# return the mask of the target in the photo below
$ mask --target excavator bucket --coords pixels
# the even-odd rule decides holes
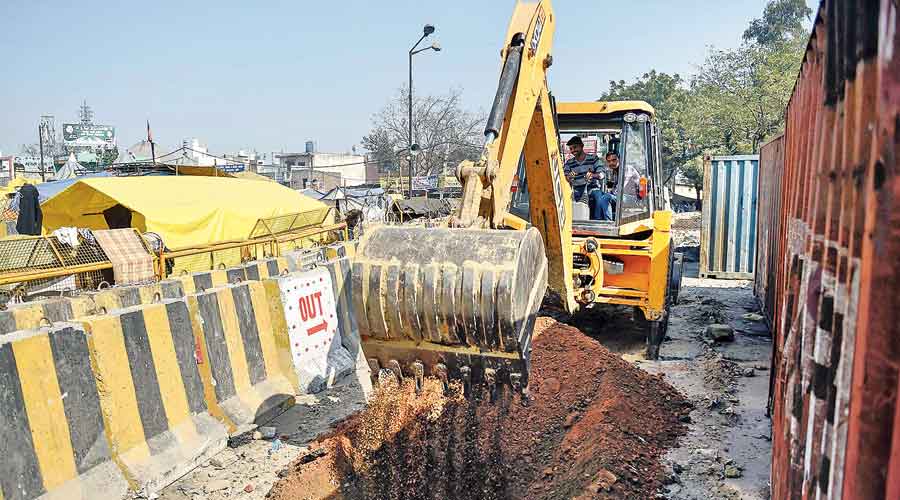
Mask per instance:
[[[505,384],[518,391],[527,387],[533,325],[547,285],[548,266],[540,233],[534,227],[524,231],[377,226],[368,230],[359,243],[354,261],[352,277],[354,312],[362,338],[362,347],[374,376],[414,377],[419,389],[424,376],[437,376],[447,385],[450,380],[460,380],[466,389],[485,386],[493,394],[499,384]]]

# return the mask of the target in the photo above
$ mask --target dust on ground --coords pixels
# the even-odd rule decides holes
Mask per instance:
[[[231,438],[227,448],[199,467],[162,491],[156,498],[160,500],[261,500],[266,498],[272,486],[290,463],[309,454],[312,445],[318,437],[330,431],[335,424],[365,407],[367,396],[372,392],[367,373],[347,377],[337,385],[319,394],[297,396],[297,404],[264,426],[276,428],[276,439],[256,439],[249,433]]]
[[[305,464],[294,463],[289,476],[274,486],[271,498],[281,500],[298,498],[391,499],[411,498],[490,499],[651,498],[660,492],[667,475],[660,462],[662,454],[687,430],[682,422],[691,405],[659,377],[636,368],[578,330],[548,318],[539,318],[536,330],[541,332],[534,342],[531,374],[532,386],[527,400],[507,392],[491,403],[482,392],[466,399],[458,388],[445,397],[437,381],[417,397],[411,379],[400,389],[379,390],[367,410],[343,423],[335,434],[320,442],[321,458]],[[310,482],[321,483],[324,471],[330,471],[332,488],[316,496],[309,491]]]

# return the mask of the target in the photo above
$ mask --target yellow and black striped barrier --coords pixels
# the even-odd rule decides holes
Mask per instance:
[[[62,326],[19,332],[0,338],[0,458],[0,498],[7,500],[29,500],[48,494],[54,498],[90,499],[107,498],[121,498],[129,485],[115,462],[107,439],[99,394],[92,371],[87,336],[84,331],[71,325]]]
[[[112,311],[107,314],[83,318],[77,322],[87,334],[91,363],[97,386],[103,418],[115,459],[121,467],[132,489],[152,492],[162,488],[224,448],[228,437],[225,426],[212,416],[218,409],[207,400],[196,357],[196,338],[187,302],[182,299]]]
[[[195,293],[217,287],[223,286],[229,283],[228,274],[225,269],[216,270],[171,276],[170,280],[176,280],[181,282],[186,295]],[[232,278],[238,275],[233,274]]]
[[[331,278],[341,346],[357,361],[361,358],[359,335],[353,317],[350,290],[351,259],[345,257],[321,263],[322,249],[249,263],[239,267],[189,275],[153,285],[115,288],[81,296],[14,305],[0,316],[0,500],[38,498],[45,495],[62,498],[119,498],[128,490],[152,493],[161,489],[224,447],[229,433],[242,432],[267,421],[292,405],[299,385],[279,284],[285,271],[308,269],[311,261],[326,267]],[[228,284],[228,275],[244,277]]]
[[[184,286],[182,282],[177,280],[167,280],[147,285],[127,286],[108,288],[87,294],[94,302],[98,310],[110,311],[145,304],[151,304],[167,299],[176,299],[184,297]]]
[[[242,432],[254,424],[267,421],[294,404],[295,385],[292,381],[293,372],[291,366],[284,363],[284,342],[277,342],[264,285],[258,281],[248,281],[190,295],[188,301],[198,324],[197,331],[202,334],[201,353],[205,380],[216,381],[210,389],[228,421],[230,432]]]
[[[95,314],[95,304],[87,297],[61,297],[51,299],[12,305],[6,310],[0,311],[0,336],[21,330],[26,330],[38,328],[42,326],[49,326],[54,323],[68,321],[77,317]]]
[[[358,365],[367,366],[361,351],[361,341],[357,324],[352,310],[353,304],[351,292],[351,281],[352,259],[348,257],[327,261],[325,265],[331,276],[337,311],[336,315],[338,319],[342,345],[349,352],[350,356]]]
[[[254,280],[258,281],[273,277],[279,276],[282,272],[289,271],[288,259],[285,257],[277,257],[262,260],[249,262],[240,266],[245,272],[245,280]]]

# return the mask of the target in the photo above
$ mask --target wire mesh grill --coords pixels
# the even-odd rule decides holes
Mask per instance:
[[[69,291],[97,289],[103,283],[114,284],[113,264],[88,230],[78,230],[76,245],[68,243],[69,239],[55,236],[13,236],[0,239],[0,284],[0,304],[1,308],[7,301],[49,294],[57,295]],[[164,249],[165,266],[158,266],[160,252],[164,247],[161,239],[153,233],[142,235],[141,241],[148,252],[156,256],[159,278],[190,273],[229,268],[245,262],[284,254],[302,248],[320,247],[344,239],[343,226],[333,229],[321,228],[321,224],[328,219],[329,211],[321,210],[258,221],[254,232],[261,233],[250,238],[246,244],[242,242],[213,244],[207,247],[176,252],[181,256],[169,257]],[[317,225],[322,229],[310,230]]]
[[[60,269],[102,265],[108,264],[108,259],[102,248],[91,238],[78,233],[76,245],[61,241],[56,236],[17,236],[0,240],[0,276],[32,273],[40,275],[41,271],[49,273]],[[111,282],[111,271],[103,269],[93,269],[75,273],[44,278],[31,278],[27,281],[5,285],[0,289],[11,295],[32,295],[49,292],[59,292],[95,288],[104,281]]]
[[[255,225],[249,236],[250,239],[279,235],[305,228],[323,224],[326,220],[333,209],[325,210],[319,209],[315,210],[259,219]]]

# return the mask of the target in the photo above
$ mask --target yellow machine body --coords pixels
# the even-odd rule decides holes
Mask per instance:
[[[551,51],[556,20],[549,1],[517,2],[501,54],[502,64],[497,93],[485,129],[485,147],[480,160],[461,162],[456,171],[463,188],[459,209],[444,228],[381,226],[368,229],[358,245],[353,271],[354,312],[362,335],[363,349],[374,375],[421,378],[428,375],[461,380],[468,386],[507,384],[518,389],[527,386],[533,322],[548,286],[570,314],[593,303],[632,305],[641,310],[647,323],[650,355],[664,334],[671,247],[669,235],[671,213],[666,210],[659,168],[658,139],[651,106],[645,102],[561,103],[557,106],[547,86],[546,73],[552,62]],[[617,132],[623,141],[624,164],[640,171],[641,196],[618,199],[616,221],[573,220],[573,191],[564,174],[565,156],[561,149],[561,133],[601,133],[614,144]]]

